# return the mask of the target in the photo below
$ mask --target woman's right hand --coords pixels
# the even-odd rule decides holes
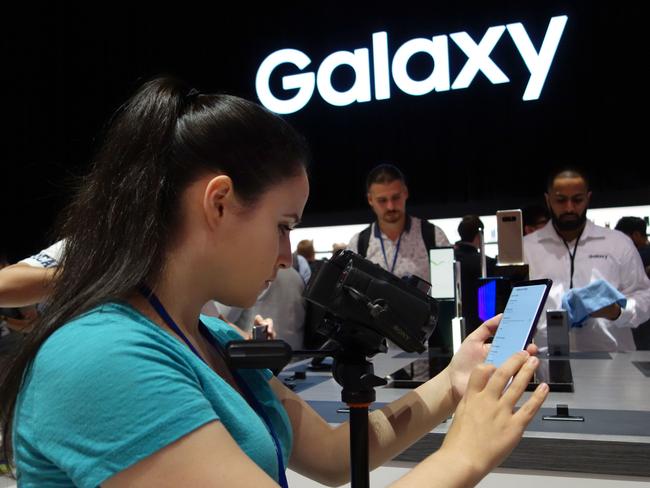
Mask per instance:
[[[544,402],[549,390],[547,384],[541,384],[517,412],[513,412],[516,403],[522,395],[532,377],[539,360],[523,351],[514,355],[497,370],[493,365],[483,364],[476,367],[470,377],[466,393],[458,405],[453,421],[440,450],[445,452],[453,459],[470,469],[476,482],[501,463],[518,443],[526,427]],[[504,389],[513,375],[513,381],[504,392]]]

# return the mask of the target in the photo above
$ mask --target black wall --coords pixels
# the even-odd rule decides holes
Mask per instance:
[[[278,8],[247,5],[216,12],[203,5],[180,4],[164,12],[161,2],[155,9],[110,7],[91,12],[60,5],[29,7],[3,21],[2,37],[4,104],[2,204],[3,226],[0,242],[13,261],[44,246],[56,215],[65,202],[75,177],[83,173],[98,142],[96,138],[112,111],[145,79],[161,72],[177,74],[205,92],[222,91],[256,100],[254,81],[258,66],[269,53],[284,48],[300,49],[312,59],[311,71],[331,52],[371,46],[372,32],[388,31],[390,56],[408,39],[467,31],[477,43],[491,26],[521,21],[538,48],[551,16],[567,15],[569,19],[539,101],[521,101],[529,73],[506,32],[490,56],[512,81],[494,86],[479,72],[469,88],[415,97],[403,94],[393,84],[391,99],[341,107],[328,106],[317,93],[303,110],[285,117],[309,138],[313,152],[312,189],[304,220],[309,225],[360,222],[369,218],[363,188],[366,171],[380,161],[393,161],[403,169],[409,180],[412,211],[430,218],[494,212],[498,208],[518,206],[541,197],[548,168],[559,163],[579,163],[592,172],[595,206],[648,204],[649,172],[644,152],[646,100],[642,17],[633,2],[453,2],[325,4],[320,9],[287,3]],[[408,67],[414,78],[425,78],[432,68],[431,59],[417,54]],[[451,81],[467,59],[450,40]],[[342,89],[354,82],[349,69],[336,70],[333,82]]]

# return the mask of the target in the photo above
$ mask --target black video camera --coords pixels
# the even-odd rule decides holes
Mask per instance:
[[[338,252],[328,261],[323,264],[317,275],[313,276],[304,294],[305,298],[325,311],[324,318],[316,330],[340,346],[343,351],[361,353],[368,357],[387,350],[386,337],[407,352],[423,352],[425,343],[437,325],[438,309],[436,300],[428,295],[430,284],[414,275],[401,279],[348,249]]]

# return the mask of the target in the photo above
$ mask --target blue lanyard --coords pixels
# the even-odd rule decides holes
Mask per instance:
[[[383,239],[381,234],[381,230],[379,230],[379,237],[386,267],[386,269],[392,273],[394,272],[399,251],[401,242],[401,238],[404,233],[400,233],[395,252],[392,265],[389,269],[389,267]]]
[[[280,443],[269,418],[262,406],[238,372],[234,370],[230,370],[238,386],[243,393],[245,398],[251,407],[263,420],[275,444],[278,465],[279,483],[281,487],[288,488],[288,482],[286,476]],[[207,365],[207,363],[198,352],[168,313],[157,297],[145,284],[139,286],[140,293],[146,298],[161,318],[187,345],[196,356]],[[225,359],[225,354],[220,344],[209,331],[203,322],[199,320],[199,330],[202,335],[219,353]]]

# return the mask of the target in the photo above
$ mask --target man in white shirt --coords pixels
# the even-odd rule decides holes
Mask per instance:
[[[429,248],[450,246],[449,240],[442,230],[429,222],[407,215],[405,207],[409,195],[404,176],[398,168],[389,164],[382,164],[373,169],[367,177],[366,185],[368,202],[378,219],[369,227],[352,237],[347,248],[358,253],[399,277],[412,274],[430,281]]]
[[[570,329],[571,351],[634,351],[635,347],[631,330],[650,318],[650,281],[646,275],[639,255],[629,238],[617,231],[598,226],[587,220],[586,215],[591,195],[587,179],[584,174],[576,170],[563,170],[554,174],[548,181],[546,200],[552,219],[541,229],[524,237],[524,254],[530,269],[530,279],[548,278],[553,280],[553,285],[544,309],[562,309],[562,296],[572,288],[582,288],[599,279],[605,280],[625,296],[628,302],[623,309],[615,303],[592,313],[589,319],[581,326]],[[536,344],[542,348],[547,347],[547,335],[545,317],[542,313],[535,339]]]
[[[24,307],[30,305],[35,305],[45,300],[50,294],[52,280],[55,270],[58,266],[63,252],[64,241],[60,240],[49,247],[34,255],[5,268],[0,271],[0,307]]]
[[[13,265],[3,268],[0,272],[0,307],[21,307],[38,304],[48,297],[51,290],[51,284],[55,269],[58,267],[63,252],[64,240],[55,243],[46,249]]]
[[[13,349],[22,341],[22,334],[29,332],[38,314],[36,305],[47,298],[51,289],[51,284],[55,269],[58,265],[63,247],[63,241],[60,241],[37,254],[12,265],[0,268],[0,338],[0,353]]]

